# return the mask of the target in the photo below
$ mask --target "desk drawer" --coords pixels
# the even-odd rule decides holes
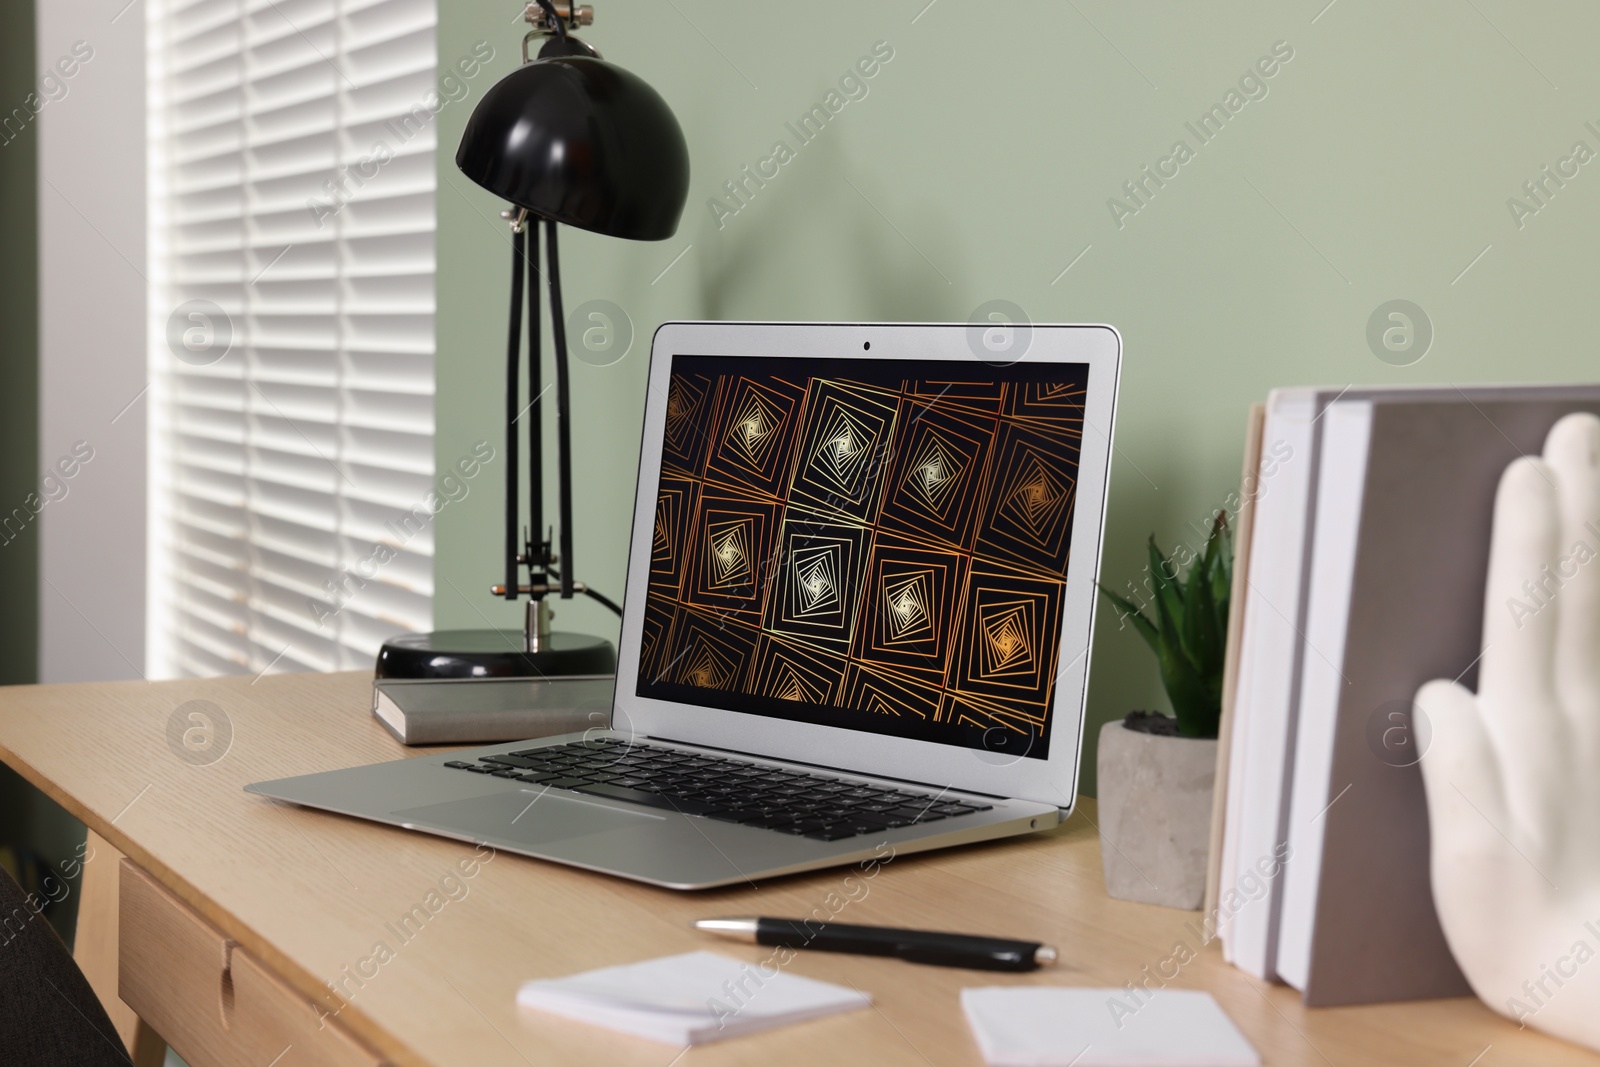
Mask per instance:
[[[330,1018],[325,1019],[315,1003],[298,993],[130,861],[122,859],[119,882],[119,996],[194,1067],[259,1067],[276,1062],[292,1046],[293,1054],[284,1061],[308,1067],[378,1067],[382,1062]]]

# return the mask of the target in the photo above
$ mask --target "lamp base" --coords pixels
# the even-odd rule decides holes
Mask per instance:
[[[377,657],[375,675],[379,679],[453,679],[604,675],[615,674],[616,658],[613,643],[592,635],[564,632],[551,633],[538,652],[524,651],[524,633],[520,630],[479,629],[439,631],[399,635],[384,642]]]

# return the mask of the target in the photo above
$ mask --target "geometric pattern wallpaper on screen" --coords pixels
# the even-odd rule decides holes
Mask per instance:
[[[670,380],[641,655],[640,694],[974,747],[996,747],[995,730],[1041,759],[1046,754],[1068,563],[1087,367],[1071,364],[982,370],[924,361],[829,362],[827,377],[794,374],[795,361],[678,356]]]

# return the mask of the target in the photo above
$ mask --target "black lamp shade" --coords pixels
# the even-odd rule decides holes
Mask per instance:
[[[539,217],[610,236],[639,240],[662,240],[675,234],[689,188],[689,156],[683,133],[669,106],[644,80],[599,58],[566,55],[539,59],[517,69],[489,89],[471,114],[456,156],[457,167],[477,184]]]

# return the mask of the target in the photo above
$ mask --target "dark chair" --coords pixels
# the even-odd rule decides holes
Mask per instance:
[[[127,1067],[130,1063],[119,1036],[90,985],[51,926],[8,872],[0,867],[0,1062],[11,1067]]]

